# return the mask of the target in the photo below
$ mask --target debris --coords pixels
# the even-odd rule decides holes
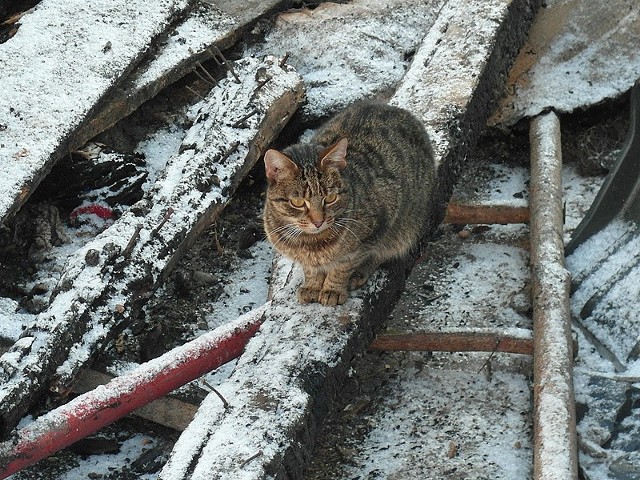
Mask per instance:
[[[227,77],[194,112],[194,125],[187,133],[180,153],[170,159],[163,174],[145,196],[111,226],[77,252],[69,261],[52,297],[49,307],[37,317],[7,354],[0,357],[0,427],[6,435],[17,423],[28,408],[51,383],[55,372],[54,389],[66,390],[82,366],[135,318],[136,314],[200,233],[213,223],[231,197],[237,186],[298,107],[303,95],[300,77],[289,67],[280,68],[278,58],[270,57],[262,60],[248,59],[236,63],[236,72],[243,81],[239,84]],[[250,128],[233,129],[230,118],[236,118],[257,107],[261,112],[250,119]],[[256,94],[255,70],[260,68],[268,69],[274,80]],[[88,250],[100,251],[99,265],[87,264],[85,257]],[[208,180],[215,175],[220,179],[220,186],[211,185]],[[239,141],[231,155],[228,148]],[[169,220],[167,214],[170,208],[174,211]]]
[[[567,113],[601,103],[606,99],[617,98],[630,89],[640,76],[640,54],[635,46],[640,35],[640,7],[637,3],[626,0],[595,0],[588,2],[572,0],[554,0],[545,4],[535,19],[527,40],[511,70],[507,87],[507,94],[500,102],[500,106],[489,121],[490,126],[509,127],[526,117],[532,117],[549,108],[553,108],[558,112]]]
[[[363,289],[341,306],[298,305],[295,292],[302,279],[301,269],[280,258],[275,264],[272,280],[272,301],[260,333],[250,341],[230,378],[217,388],[232,407],[225,410],[216,394],[208,394],[191,424],[176,443],[171,457],[160,474],[161,479],[188,479],[233,478],[242,472],[243,478],[300,478],[320,422],[326,413],[329,403],[348,373],[351,358],[364,350],[372,338],[372,327],[390,311],[402,288],[406,271],[411,261],[397,263],[384,272],[378,272]],[[506,65],[515,55],[516,44],[523,40],[536,2],[518,1],[507,5],[503,2],[449,1],[424,41],[392,102],[411,111],[423,120],[436,145],[439,184],[432,203],[425,212],[433,229],[444,215],[444,206],[451,193],[457,166],[461,164],[483,125]],[[242,462],[259,450],[264,453],[246,465]],[[498,48],[504,55],[491,54]],[[300,338],[313,339],[300,343]]]
[[[0,96],[1,123],[5,126],[0,147],[0,224],[10,215],[16,212],[43,178],[60,155],[68,151],[70,143],[69,135],[87,121],[96,103],[109,93],[138,62],[152,41],[164,32],[172,22],[189,5],[187,0],[170,0],[133,5],[124,0],[113,3],[87,6],[82,0],[52,0],[43,2],[22,17],[20,27],[14,37],[2,45],[0,52],[0,62],[3,66],[3,87]],[[102,54],[102,48],[108,40],[112,43],[113,49],[107,54]],[[86,28],[87,25],[100,25],[100,28]]]
[[[128,374],[115,378],[109,383],[77,397],[66,404],[39,417],[29,425],[19,430],[8,440],[0,444],[0,478],[5,478],[15,472],[79,440],[157,398],[222,365],[239,356],[249,338],[256,332],[263,320],[265,307],[263,306],[205,335],[137,368]]]

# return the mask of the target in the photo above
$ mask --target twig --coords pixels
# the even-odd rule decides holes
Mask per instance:
[[[232,126],[233,128],[237,128],[239,127],[247,120],[258,113],[259,113],[259,109],[253,109],[252,111],[245,115],[234,123]]]
[[[130,256],[131,253],[140,236],[140,232],[143,228],[142,224],[137,224],[136,226],[133,234],[122,253],[122,254],[125,258]]]
[[[217,86],[218,84],[217,80],[216,80],[200,62],[197,62],[196,64],[204,73],[213,84]]]
[[[217,46],[213,46],[212,48],[208,50],[215,62],[220,66],[224,66],[234,77],[237,83],[241,83],[240,79],[234,70],[232,64],[224,56]]]
[[[230,405],[218,390],[211,385],[207,380],[203,380],[203,382],[208,389],[209,389],[218,396],[218,397],[222,402],[225,410],[229,409]]]
[[[205,97],[200,94],[190,87],[188,86],[186,86],[187,91],[188,90],[195,95],[200,98],[200,99],[205,100]]]
[[[217,86],[217,83],[212,83],[209,79],[205,78],[202,74],[201,75],[195,67],[192,71],[198,78],[207,84],[211,86]]]
[[[229,148],[222,156],[219,161],[220,164],[224,164],[224,163],[234,152],[238,150],[240,143],[239,141],[234,141]]]
[[[258,452],[245,460],[240,464],[240,468],[242,468],[250,462],[255,459],[263,455],[263,454],[262,450],[259,450]]]
[[[290,55],[290,52],[286,52],[284,56],[279,63],[280,68],[283,68],[288,60]]]
[[[484,363],[478,371],[478,373],[482,372],[490,363],[491,360],[496,352],[497,352],[501,342],[501,339],[497,339],[496,342],[494,349],[491,352]]]
[[[267,77],[267,78],[261,81],[256,87],[254,91],[255,92],[256,92],[261,89],[268,83],[271,81],[272,77]]]
[[[224,249],[220,242],[217,232],[217,229],[214,223],[213,229],[214,237],[214,241],[216,246],[216,250],[218,254],[218,255],[222,255],[224,253]]]
[[[172,215],[174,211],[172,207],[169,207],[160,223],[156,226],[152,232],[152,235],[157,235],[159,231],[169,219]]]

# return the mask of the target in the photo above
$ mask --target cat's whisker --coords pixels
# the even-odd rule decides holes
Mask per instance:
[[[352,235],[353,235],[357,242],[361,244],[361,239],[357,236],[353,230],[348,227],[340,222],[341,221],[336,220],[333,224],[337,227],[341,227]],[[336,233],[340,233],[337,231],[336,229]]]
[[[280,226],[270,231],[270,234],[276,236],[276,241],[281,243],[285,245],[292,245],[295,240],[299,237],[302,232],[299,228],[295,223],[288,223]]]
[[[351,222],[359,225],[365,228],[369,231],[373,230],[364,222],[353,218],[347,217],[340,217],[335,221],[340,221]]]

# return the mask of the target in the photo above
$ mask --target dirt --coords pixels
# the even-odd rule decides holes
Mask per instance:
[[[260,220],[265,182],[262,168],[259,163],[239,189],[234,200],[221,217],[197,242],[182,260],[142,315],[98,361],[104,366],[114,360],[140,362],[153,358],[190,339],[207,325],[205,318],[211,312],[211,302],[219,296],[230,271],[239,266],[241,260],[252,254],[248,248],[264,238]],[[343,465],[352,461],[354,444],[365,437],[372,427],[366,414],[394,393],[390,385],[400,372],[421,362],[429,362],[430,354],[390,354],[364,352],[354,362],[352,376],[344,386],[331,414],[322,428],[313,461],[307,471],[306,478],[313,480],[342,478]],[[36,232],[19,232],[20,221],[0,228],[0,296],[16,299],[28,312],[37,313],[44,305],[43,299],[49,293],[46,286],[28,286],[42,259],[34,255],[34,250],[46,250],[48,244],[65,241],[58,236],[57,222],[70,224],[70,210],[55,199],[37,196],[23,207],[23,215],[44,216],[46,236]],[[602,173],[610,168],[616,149],[620,148],[628,123],[627,98],[591,110],[562,118],[564,161],[577,162],[585,173]],[[134,146],[152,129],[166,122],[179,122],[183,119],[176,113],[195,98],[190,89],[201,92],[206,88],[197,77],[187,77],[98,139],[114,149],[132,154]],[[111,475],[96,474],[89,478],[135,478],[158,471],[169,452],[177,433],[138,420],[125,419],[96,436],[116,443],[116,449],[134,432],[149,432],[154,447],[147,450],[146,459],[133,461],[130,466],[116,466]],[[478,146],[475,158],[469,159],[470,166],[498,158],[509,165],[527,165],[529,156],[527,131],[515,129],[512,133],[487,132]],[[56,478],[87,454],[66,451],[54,456],[15,478]],[[280,143],[288,143],[307,126],[294,122],[281,136]],[[232,58],[240,51],[225,53]],[[479,174],[479,181],[487,180]],[[446,234],[442,230],[436,237]]]

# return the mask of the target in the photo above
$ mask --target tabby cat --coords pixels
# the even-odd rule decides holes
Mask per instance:
[[[348,291],[363,286],[372,272],[385,261],[405,256],[424,233],[428,203],[434,184],[434,157],[429,139],[421,123],[407,111],[380,103],[367,102],[353,105],[329,121],[309,142],[292,145],[281,152],[271,149],[266,152],[264,159],[268,184],[264,214],[264,224],[267,237],[279,252],[302,265],[306,281],[298,290],[298,300],[302,303],[317,302],[327,305],[343,304],[348,297]]]

